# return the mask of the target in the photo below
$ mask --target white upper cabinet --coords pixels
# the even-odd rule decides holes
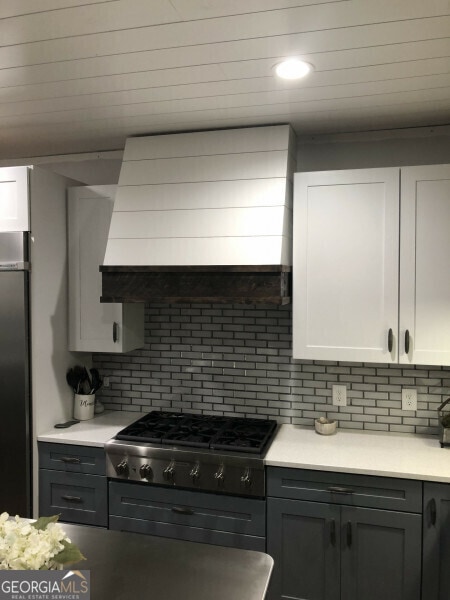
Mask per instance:
[[[293,354],[294,358],[377,362],[391,362],[397,359],[398,304],[399,200],[399,169],[373,169],[348,171],[297,173],[294,180]]]
[[[144,346],[144,304],[100,303],[102,292],[100,267],[103,263],[114,200],[116,186],[70,187],[68,194],[68,234],[69,276],[69,350],[89,352],[126,352]]]
[[[24,166],[22,167],[14,167],[0,168],[0,232],[19,231],[30,231],[29,210],[29,200],[28,177],[29,167]]]
[[[450,165],[429,166],[402,168],[400,284],[400,363],[450,365]],[[404,348],[409,339],[409,348]]]
[[[297,173],[294,180],[293,358],[369,362],[450,365],[450,165],[329,172]]]

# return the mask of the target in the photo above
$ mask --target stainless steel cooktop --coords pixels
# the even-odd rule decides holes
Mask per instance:
[[[263,497],[265,485],[263,457],[277,429],[277,421],[153,411],[119,432],[105,447],[107,456],[107,473],[110,478],[213,492]]]

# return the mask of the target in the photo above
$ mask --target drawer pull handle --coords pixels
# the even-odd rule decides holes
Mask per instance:
[[[81,464],[81,460],[80,458],[68,457],[61,457],[61,459],[60,460],[65,463],[74,464]]]
[[[330,521],[330,541],[333,546],[335,546],[336,542],[336,523],[334,519]]]
[[[388,334],[388,351],[391,352],[392,352],[393,348],[393,332],[392,328],[390,328]]]
[[[172,512],[179,514],[188,515],[194,515],[194,512],[191,508],[177,507],[176,506],[171,508]]]
[[[345,494],[350,495],[348,494],[352,494],[355,492],[352,489],[343,487],[335,486],[329,486],[328,489],[328,491],[332,493]]]
[[[118,339],[118,324],[119,323],[115,322],[113,324],[113,342],[116,343]]]
[[[81,497],[67,495],[65,495],[61,497],[63,498],[61,499],[68,501],[66,502],[78,503],[82,503],[83,501]]]
[[[437,511],[436,500],[433,498],[430,502],[430,519],[432,526],[436,525],[437,519]]]
[[[347,524],[347,546],[350,547],[352,546],[352,523],[349,521]]]

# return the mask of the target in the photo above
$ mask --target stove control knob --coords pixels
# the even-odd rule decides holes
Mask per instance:
[[[194,484],[196,483],[200,476],[200,465],[197,461],[190,472],[190,476]]]
[[[118,463],[115,468],[117,475],[128,476],[129,472],[128,461],[125,459]]]
[[[175,462],[171,461],[169,465],[165,468],[163,472],[163,476],[165,480],[170,482],[174,482],[175,474]]]
[[[142,479],[146,479],[148,480],[152,478],[153,474],[152,470],[149,464],[143,464],[140,468],[139,472]]]
[[[214,479],[216,480],[218,486],[222,486],[224,482],[225,478],[225,469],[224,464],[220,465],[218,469],[214,475]]]
[[[250,487],[252,485],[251,472],[250,468],[248,467],[247,467],[244,472],[240,479],[242,485],[246,487]]]

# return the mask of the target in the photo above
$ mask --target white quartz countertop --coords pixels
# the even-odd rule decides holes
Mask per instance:
[[[328,436],[319,435],[312,429],[282,424],[266,455],[265,462],[267,466],[276,466],[373,475],[444,482],[450,482],[450,448],[441,448],[437,437],[408,434],[375,433],[338,430],[334,435]]]
[[[122,429],[140,417],[141,413],[121,411],[106,411],[89,420],[80,422],[65,429],[53,429],[38,436],[38,441],[42,442],[61,443],[79,445],[103,447],[106,442],[117,434]]]

